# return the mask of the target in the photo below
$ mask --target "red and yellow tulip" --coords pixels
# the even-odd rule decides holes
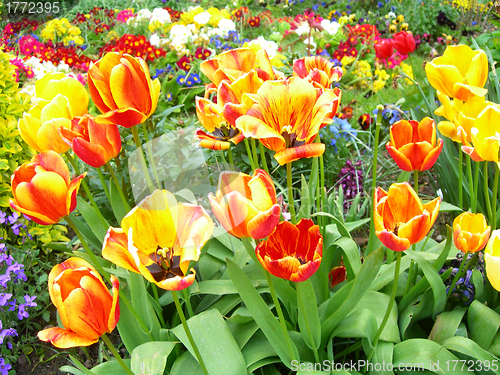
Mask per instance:
[[[59,133],[63,139],[79,157],[82,161],[95,168],[99,168],[118,155],[121,149],[121,140],[118,128],[116,124],[99,123],[99,118],[95,118],[89,115],[84,115],[79,121],[75,118],[71,124],[71,130],[66,128],[59,128]]]
[[[402,170],[409,171],[424,171],[432,167],[439,156],[443,146],[443,141],[439,138],[436,143],[436,129],[434,121],[428,117],[419,122],[412,120],[409,121],[401,120],[392,125],[390,129],[390,140],[386,145],[387,150],[396,163]]]
[[[58,133],[58,128],[70,128],[71,120],[75,117],[82,116],[87,113],[87,109],[89,101],[89,96],[85,88],[78,80],[66,76],[62,73],[49,73],[35,83],[35,89],[36,94],[34,99],[35,105],[27,112],[23,113],[23,118],[19,120],[18,128],[22,138],[29,146],[39,152],[51,150],[61,153],[65,152],[70,148],[61,138]]]
[[[57,309],[64,328],[56,327],[46,329],[38,332],[39,340],[51,342],[56,348],[67,348],[92,345],[98,341],[99,337],[108,332],[112,332],[116,326],[120,317],[120,310],[118,302],[119,290],[119,283],[117,278],[111,275],[112,289],[111,295],[99,274],[89,263],[82,259],[73,257],[52,268],[48,278],[48,288],[51,301]]]
[[[479,213],[475,214],[468,212],[464,212],[455,218],[453,225],[454,244],[460,250],[466,253],[472,253],[483,249],[486,245],[488,241],[491,229],[487,224],[486,220],[483,214]]]
[[[267,240],[260,242],[255,249],[257,258],[264,268],[272,274],[277,277],[296,282],[301,282],[306,280],[314,274],[320,266],[322,258],[323,239],[319,231],[319,226],[314,224],[312,220],[308,219],[301,219],[297,225],[294,225],[289,222],[280,222],[269,236]]]
[[[246,238],[250,237],[256,239],[266,238],[273,230],[279,221],[281,209],[277,202],[274,184],[270,176],[264,171],[260,169],[255,169],[253,176],[242,173],[227,171],[222,172],[220,176],[216,195],[210,194],[209,198],[213,213],[224,228],[232,235],[239,238]]]
[[[14,199],[10,201],[10,207],[26,215],[36,222],[43,225],[55,224],[75,209],[77,204],[76,197],[81,180],[87,174],[85,173],[70,181],[70,176],[69,171],[62,157],[54,151],[46,151],[34,156],[31,161],[23,164],[17,168],[11,178],[11,186]]]
[[[335,82],[339,82],[342,76],[343,72],[341,68],[335,67],[332,63],[320,56],[311,56],[296,60],[295,59],[293,66],[293,74],[310,82],[314,85],[321,88],[329,88]]]
[[[460,45],[456,46],[448,46],[443,55],[426,64],[425,68],[429,82],[435,89],[448,96],[464,101],[468,100],[475,96],[483,96],[488,92],[484,88],[488,75],[488,63],[486,54],[481,50],[474,51],[468,45]]]
[[[275,151],[275,159],[282,165],[301,158],[318,156],[322,155],[325,149],[325,145],[321,143],[313,143],[322,124],[329,122],[332,111],[336,108],[335,103],[339,98],[332,90],[318,90],[309,82],[298,77],[294,77],[287,80],[273,81],[266,81],[260,88],[255,96],[256,103],[248,110],[247,114],[240,117],[236,120],[236,127],[240,129],[246,137],[258,138],[266,148]]]
[[[181,290],[190,286],[195,280],[195,269],[189,269],[190,262],[199,260],[200,250],[211,237],[214,226],[210,217],[201,206],[178,203],[172,193],[165,190],[157,190],[143,200],[122,219],[120,228],[109,228],[103,244],[102,257],[125,269],[141,274],[149,281],[166,290]]]
[[[90,66],[88,72],[88,84],[91,97],[96,106],[103,114],[99,117],[105,121],[126,127],[130,127],[142,123],[153,114],[156,108],[160,92],[160,84],[159,79],[151,80],[148,66],[142,58],[137,58],[127,54],[121,54],[117,52],[108,52],[103,58]]]
[[[388,248],[395,251],[403,251],[408,249],[412,245],[422,240],[427,234],[434,223],[439,212],[440,202],[440,198],[437,198],[423,205],[418,196],[408,182],[391,184],[388,193],[381,188],[377,188],[375,195],[374,214],[374,225],[377,236],[384,245]]]

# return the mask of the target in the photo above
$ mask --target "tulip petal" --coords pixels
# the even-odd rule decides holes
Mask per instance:
[[[202,131],[201,129],[197,129],[195,133],[195,135],[200,141],[200,147],[202,147],[219,151],[221,150],[225,150],[229,149],[230,145],[230,143],[226,141],[223,141],[219,140],[215,137]]]
[[[380,241],[388,248],[394,251],[404,251],[408,249],[411,245],[410,241],[405,238],[401,238],[397,236],[392,232],[391,232],[386,229],[382,231],[377,231],[376,234]]]
[[[140,124],[146,120],[148,116],[140,112],[134,108],[121,108],[115,110],[109,111],[98,116],[96,121],[120,125],[127,128]]]
[[[422,162],[421,166],[420,167],[420,171],[424,171],[429,169],[434,165],[438,158],[442,150],[443,146],[443,140],[439,138],[437,147],[436,147],[429,152],[429,153]]]
[[[251,238],[257,239],[261,239],[267,237],[274,229],[279,222],[280,218],[281,209],[279,205],[275,204],[268,210],[259,212],[253,219],[249,221],[247,227],[248,233]]]
[[[110,312],[107,326],[108,328],[108,332],[112,332],[116,326],[119,320],[120,316],[120,307],[118,302],[119,300],[119,282],[117,278],[113,275],[111,275],[110,278],[112,285],[112,294],[113,298],[111,311]]]
[[[406,223],[414,217],[421,215],[424,208],[418,196],[411,186],[407,182],[399,184],[392,184],[389,189],[387,203],[391,211],[396,222]]]
[[[430,213],[425,210],[422,214],[414,217],[407,222],[403,223],[399,226],[398,237],[406,238],[413,244],[418,242],[422,240],[426,236],[430,229],[432,225],[430,221]]]
[[[37,143],[39,148],[44,151],[50,150],[54,151],[58,153],[63,153],[69,150],[70,146],[63,140],[58,130],[58,129],[62,127],[66,128],[70,128],[71,124],[71,120],[60,118],[44,122],[39,129],[37,133]]]
[[[106,160],[106,152],[104,148],[100,145],[95,143],[91,143],[82,138],[75,138],[72,144],[72,149],[75,153],[82,161],[91,166],[95,168],[99,168],[103,166],[109,160]]]
[[[116,228],[110,227],[108,230],[104,239],[102,251],[102,257],[120,267],[136,273],[141,273],[137,266],[134,259],[128,250],[128,235],[120,228]]]
[[[166,279],[160,282],[154,282],[157,286],[165,290],[170,290],[179,291],[184,289],[192,285],[195,280],[195,270],[191,268],[192,273],[182,278],[178,276],[171,278]]]
[[[93,344],[98,342],[98,338],[89,338],[61,328],[57,327],[53,327],[38,332],[38,338],[42,341],[49,342],[56,347],[61,349],[65,349],[74,347],[85,346],[89,346]]]
[[[386,148],[388,152],[398,166],[400,168],[405,171],[409,171],[410,172],[414,170],[413,166],[411,162],[406,156],[406,155],[399,151],[395,148],[390,145],[390,141],[386,144]]]
[[[76,198],[81,181],[86,175],[87,171],[85,173],[72,180],[68,187],[67,194],[66,203],[66,207],[67,213],[66,215],[70,213],[76,208],[77,202]]]
[[[472,58],[469,66],[467,71],[464,75],[465,81],[468,85],[480,87],[484,87],[488,77],[488,62],[487,57],[484,51],[480,50],[474,52],[477,54]]]
[[[29,113],[23,113],[23,118],[19,119],[18,125],[18,129],[20,134],[22,138],[30,147],[34,149],[38,152],[44,151],[38,146],[37,141],[37,133],[41,125],[40,120]]]
[[[286,164],[302,158],[307,158],[320,156],[324,153],[325,149],[325,145],[321,143],[313,143],[309,144],[305,144],[301,146],[289,148],[286,148],[275,153],[274,157],[280,165]]]

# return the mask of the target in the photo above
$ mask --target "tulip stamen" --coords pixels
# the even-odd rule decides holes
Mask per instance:
[[[291,125],[287,125],[282,127],[282,132],[281,134],[285,141],[286,147],[287,148],[291,148],[303,145],[305,144],[305,140],[301,141],[297,140],[297,134],[294,132],[292,132],[293,129]]]
[[[150,259],[155,262],[146,267],[151,273],[156,282],[160,282],[166,279],[173,278],[177,276],[183,277],[185,276],[180,267],[180,256],[174,254],[173,248],[161,248],[158,246],[157,252],[149,255]]]
[[[240,130],[231,126],[227,123],[225,122],[221,122],[220,127],[216,128],[215,129],[212,133],[216,136],[218,140],[228,140],[237,136],[240,134]]]

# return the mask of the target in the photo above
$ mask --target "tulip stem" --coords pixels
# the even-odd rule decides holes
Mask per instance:
[[[263,166],[265,171],[269,174],[269,171],[267,163],[265,150],[263,145],[262,142],[259,141],[259,149]]]
[[[179,316],[187,337],[191,345],[200,366],[202,370],[205,375],[209,375],[198,348],[192,336],[189,328],[183,311],[178,298],[176,291],[172,290],[171,292],[173,297],[176,308],[178,312]]]
[[[324,159],[322,154],[319,158],[320,166],[320,185],[321,203],[320,207],[322,212],[324,207],[325,207],[326,201],[325,178]],[[322,224],[327,219],[323,217],[322,217],[321,218]]]
[[[155,300],[160,307],[159,299],[158,288],[156,284],[152,283],[151,284]],[[157,314],[161,324],[163,328],[166,328],[166,325],[163,317],[162,310],[159,312]]]
[[[476,201],[476,210],[478,205],[477,200],[479,183],[479,177],[480,165],[479,163],[475,163],[474,166],[474,192],[473,199],[475,203]]]
[[[369,363],[373,356],[376,348],[377,343],[390,317],[395,300],[398,286],[398,282],[401,262],[402,254],[402,250],[397,252],[393,286],[389,302],[388,307],[382,322],[375,336],[372,344],[373,348],[370,352],[367,359],[367,363]]]
[[[289,336],[284,317],[279,300],[278,300],[272,279],[271,274],[266,270],[264,270],[266,277],[268,285],[275,307],[277,311],[282,330],[285,337],[286,342],[290,355],[291,360],[295,360],[294,352],[292,348],[291,340]]]
[[[109,275],[103,268],[98,261],[95,255],[88,245],[85,239],[72,220],[69,216],[66,216],[65,219],[68,224],[73,230],[79,239],[81,243],[92,262],[94,267],[98,270],[98,272],[102,275],[108,280],[109,280]]]
[[[488,180],[488,161],[484,161],[483,169],[484,189],[484,194],[486,202],[487,212],[488,210],[488,216],[490,219],[490,225],[492,225],[491,221],[492,219],[492,213],[490,199],[489,195]]]
[[[491,230],[495,230],[496,228],[496,215],[497,197],[498,191],[497,193],[498,188],[498,184],[500,172],[500,170],[497,164],[498,163],[495,163],[496,169],[495,167],[495,172],[493,188],[492,194],[493,192],[492,203],[492,217],[490,225],[491,225]]]
[[[101,222],[105,227],[108,227],[109,225],[102,215],[95,201],[88,185],[84,177],[81,181],[82,181],[82,185],[90,202]],[[72,156],[69,152],[64,153],[75,171],[76,175],[81,175],[80,169]]]
[[[109,162],[106,164],[109,171],[118,191],[118,193],[124,206],[127,208],[127,211],[130,211],[130,206],[127,201],[127,200],[124,195],[123,191],[121,187],[118,179],[112,167],[109,163]]]
[[[139,153],[139,158],[142,165],[142,167],[144,171],[146,182],[150,191],[152,194],[154,190],[154,186],[150,176],[149,172],[144,155],[137,128],[136,126],[132,126],[131,129],[133,135],[134,141]]]
[[[145,144],[149,161],[149,164],[152,168],[156,183],[157,189],[161,188],[161,186],[159,178],[154,160],[153,155],[152,148],[151,150],[151,145],[148,138],[146,124],[144,121],[141,126],[143,131],[144,137],[146,142]]]
[[[470,204],[471,212],[476,214],[476,202],[473,198],[474,192],[473,177],[472,172],[471,159],[469,156],[467,159],[467,170],[469,182],[469,188],[470,194],[469,192]]]
[[[194,316],[194,312],[190,301],[190,292],[189,294],[187,288],[186,288],[182,290],[185,302],[185,303],[187,310],[189,319],[190,318]]]
[[[254,164],[255,168],[258,168],[259,166],[257,153],[256,140],[253,138],[250,139],[252,149],[252,153],[254,160]]]
[[[448,291],[446,294],[446,301],[448,300],[452,293],[455,287],[457,282],[462,275],[462,272],[466,263],[467,259],[467,253],[463,253],[463,258],[455,276],[453,279]]]
[[[303,314],[303,316],[306,328],[307,334],[309,338],[310,343],[311,343],[314,356],[316,363],[320,363],[319,354],[318,356],[318,351],[314,343],[313,335],[311,329],[308,316],[307,314]],[[297,282],[296,285],[297,296],[299,307],[299,313],[305,310],[305,306],[304,297],[308,297],[303,295],[304,291],[299,282]],[[309,279],[303,282],[311,282]]]
[[[418,197],[419,179],[419,172],[418,170],[414,170],[414,190]]]
[[[250,146],[248,140],[248,138],[245,138],[244,141],[246,149],[250,164],[252,171],[255,170],[255,167],[251,151]]]
[[[459,157],[458,161],[459,165],[458,164],[459,169],[458,174],[459,172],[459,199],[458,197],[459,203],[459,207],[463,209],[463,204],[462,206],[463,200],[463,175],[463,150],[462,152],[460,145],[459,147]]]
[[[228,157],[230,165],[233,166],[234,164],[233,156],[232,151],[230,146],[227,151],[228,153]]]
[[[292,162],[290,162],[286,164],[287,172],[287,181],[288,195],[289,207],[289,211],[291,215],[291,223],[295,225],[296,223],[296,218],[294,202],[293,196],[292,179],[292,173],[291,168]]]
[[[241,242],[242,242],[248,254],[255,264],[260,265],[260,263],[257,258],[254,246],[252,246],[252,245],[249,238],[241,238]]]
[[[100,167],[95,169],[97,170],[97,172],[103,188],[105,194],[109,202],[111,202],[109,190],[107,186],[105,178]]]
[[[122,358],[121,358],[113,345],[107,336],[105,332],[102,336],[101,336],[104,342],[108,347],[117,361],[127,374],[131,375],[135,375],[134,374],[131,370],[125,363]]]

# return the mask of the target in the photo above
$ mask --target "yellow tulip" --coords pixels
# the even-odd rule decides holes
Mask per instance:
[[[498,130],[498,125],[500,122],[500,105],[493,103],[485,108],[479,115],[475,121],[474,126],[471,130],[472,143],[474,147],[474,151],[481,159],[498,163],[499,161],[498,155],[500,143],[500,134]]]
[[[475,96],[484,96],[488,91],[482,87],[486,84],[488,73],[488,64],[486,54],[481,50],[475,51],[466,45],[460,45],[456,46],[448,46],[443,55],[426,64],[425,68],[429,82],[435,89],[450,97],[456,98],[460,100],[466,101]]]
[[[500,291],[500,230],[494,230],[486,246],[485,251],[485,258],[486,272],[488,279],[493,287],[498,291]]]

